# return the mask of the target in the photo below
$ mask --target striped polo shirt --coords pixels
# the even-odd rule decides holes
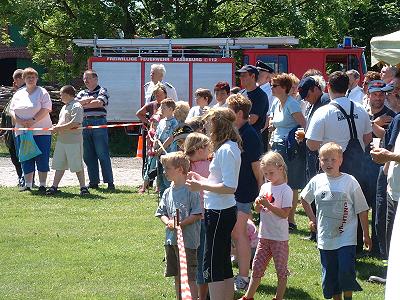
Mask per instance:
[[[78,101],[84,98],[89,97],[93,97],[101,101],[105,104],[101,107],[93,108],[84,108],[84,117],[95,116],[104,116],[104,118],[107,114],[107,110],[106,109],[108,105],[109,96],[106,88],[100,87],[98,84],[95,89],[91,91],[87,89],[80,91],[76,97]]]

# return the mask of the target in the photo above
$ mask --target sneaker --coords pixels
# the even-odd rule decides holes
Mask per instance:
[[[386,278],[377,276],[370,276],[368,280],[369,282],[382,284],[386,284]]]
[[[60,190],[58,190],[58,188],[54,186],[51,186],[50,188],[46,190],[45,194],[48,195],[54,195],[60,192]]]
[[[46,191],[46,187],[45,186],[41,186],[38,188],[38,192],[42,194],[44,194],[48,191]]]
[[[243,277],[238,275],[234,280],[234,285],[235,291],[246,291],[248,287],[249,283],[244,279],[243,278]]]
[[[89,195],[90,193],[87,187],[81,187],[80,190],[80,195],[82,196]]]
[[[19,191],[21,192],[26,191],[31,191],[31,188],[26,186],[26,185],[19,187]]]
[[[92,189],[98,189],[99,187],[99,185],[98,184],[90,183],[89,184],[87,187],[87,188]]]
[[[108,185],[107,190],[111,191],[115,191],[115,189],[116,189],[114,184],[112,183],[108,183]]]

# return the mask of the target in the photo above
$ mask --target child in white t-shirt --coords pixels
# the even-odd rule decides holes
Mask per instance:
[[[266,269],[272,257],[273,258],[278,278],[278,284],[276,292],[275,299],[282,300],[286,289],[288,271],[287,268],[289,249],[288,242],[289,238],[288,223],[288,216],[292,206],[293,191],[287,184],[287,167],[281,155],[276,152],[267,152],[261,159],[261,169],[268,182],[262,185],[259,196],[255,199],[255,210],[260,213],[259,240],[253,262],[252,269],[253,270],[249,286],[245,295],[240,299],[245,300],[252,300],[260,283]]]
[[[355,256],[357,240],[357,218],[359,218],[363,231],[364,244],[371,250],[371,242],[368,225],[368,212],[369,208],[360,186],[354,177],[345,173],[341,173],[339,169],[343,160],[343,152],[340,145],[330,142],[323,145],[319,151],[319,159],[321,167],[324,172],[313,177],[300,194],[305,211],[310,220],[309,227],[319,235],[317,239],[322,268],[322,282],[323,294],[326,299],[342,299],[342,293],[345,300],[352,299],[352,292],[362,290],[356,280],[355,263]],[[316,217],[311,208],[311,204],[314,200],[316,205]]]

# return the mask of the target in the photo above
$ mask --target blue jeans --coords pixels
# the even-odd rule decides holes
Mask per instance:
[[[88,168],[89,182],[92,184],[97,184],[100,182],[99,175],[99,166],[98,162],[100,162],[101,167],[102,171],[102,175],[104,183],[113,183],[113,176],[110,157],[109,150],[108,137],[108,133],[107,128],[103,128],[99,129],[83,129],[83,155],[84,161]],[[106,118],[85,118],[83,122],[83,126],[94,125],[106,125],[107,123]]]
[[[377,235],[378,243],[380,254],[383,259],[387,259],[388,257],[387,249],[386,228],[387,206],[387,177],[383,171],[383,167],[381,167],[380,170],[377,181],[376,202],[375,230]]]

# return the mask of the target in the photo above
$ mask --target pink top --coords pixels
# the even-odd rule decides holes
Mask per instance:
[[[43,107],[51,111],[52,109],[52,103],[50,97],[48,93],[45,89],[41,87],[37,87],[30,95],[27,91],[26,88],[22,88],[15,93],[13,97],[10,105],[10,109],[20,118],[26,120],[32,119]],[[52,124],[49,113],[45,117],[40,120],[35,122],[31,127],[43,128],[47,128],[52,127]],[[33,131],[33,135],[51,135],[51,131]],[[14,127],[19,128],[24,127],[17,123]],[[17,136],[23,133],[21,131],[16,131]]]
[[[209,173],[209,169],[210,161],[206,160],[203,160],[199,161],[191,161],[191,171],[195,172],[202,176],[206,178],[208,178],[210,171]],[[203,217],[204,215],[204,191],[200,191],[200,196],[201,206],[203,209]]]

